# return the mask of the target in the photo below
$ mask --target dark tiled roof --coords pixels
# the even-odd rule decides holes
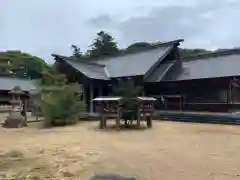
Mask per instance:
[[[15,86],[19,86],[23,91],[29,91],[35,89],[36,89],[36,87],[33,80],[22,79],[7,77],[0,77],[0,90],[12,90]]]
[[[145,75],[152,66],[159,61],[159,60],[163,55],[171,50],[172,46],[168,46],[166,47],[161,47],[154,49],[137,53],[117,57],[109,58],[101,60],[96,61],[97,63],[102,64],[106,66],[109,73],[112,78],[121,77],[134,76],[141,75]]]
[[[77,70],[82,73],[86,76],[92,79],[96,79],[107,80],[109,79],[106,68],[105,66],[101,66],[88,63],[79,62],[75,62],[70,60],[66,60],[67,63]]]
[[[125,77],[131,76],[144,75],[155,65],[160,61],[162,57],[168,53],[173,47],[173,45],[179,45],[179,41],[180,42],[184,40],[178,40],[155,45],[147,48],[143,50],[117,56],[100,59],[90,60],[92,61],[86,60],[71,61],[71,58],[67,58],[62,56],[57,55],[53,55],[55,59],[59,58],[64,60],[73,67],[84,74],[88,77],[94,79],[101,79],[106,80],[110,78]]]
[[[212,53],[205,54],[193,57],[185,58],[182,63],[182,67],[179,71],[174,73],[174,75],[165,78],[165,80],[171,80],[175,81],[182,80],[201,79],[208,78],[227,77],[232,76],[239,76],[240,74],[240,49],[232,49],[234,50],[229,50]]]

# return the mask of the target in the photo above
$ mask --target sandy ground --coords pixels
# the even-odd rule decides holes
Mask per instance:
[[[22,129],[8,129],[0,128],[0,179],[16,179],[22,177],[26,179],[70,179],[74,180],[77,179],[86,180],[95,174],[108,173],[119,173],[123,175],[137,177],[138,179],[155,180],[236,180],[240,179],[240,127],[236,126],[194,124],[167,122],[154,122],[153,129],[139,130],[105,131],[98,130],[98,123],[94,122],[81,123],[76,126],[50,129],[39,129],[35,127],[29,127]],[[30,125],[35,126],[36,123]]]

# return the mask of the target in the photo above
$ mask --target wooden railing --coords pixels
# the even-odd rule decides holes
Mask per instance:
[[[1,106],[0,104],[0,112],[7,112],[11,111],[12,107],[11,105],[7,104],[6,105],[2,104]]]
[[[193,111],[201,111],[218,112],[228,112],[230,111],[239,109],[240,111],[240,103],[223,103],[219,102],[211,103],[194,103],[190,102],[192,103],[182,103],[180,106],[180,103],[171,103],[163,104],[156,106],[156,109],[159,110],[176,110]]]

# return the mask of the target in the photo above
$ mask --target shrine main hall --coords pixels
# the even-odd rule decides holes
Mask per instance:
[[[140,50],[115,56],[108,57],[97,59],[77,59],[74,57],[67,57],[53,54],[55,61],[54,65],[60,73],[64,73],[67,77],[69,82],[75,82],[81,85],[84,91],[84,98],[86,102],[88,112],[95,112],[93,101],[94,97],[104,96],[108,96],[112,94],[112,87],[117,83],[119,79],[132,79],[136,85],[140,85],[144,87],[144,95],[157,98],[156,109],[163,110],[177,110],[200,111],[227,112],[239,104],[240,94],[238,89],[240,70],[240,49],[233,49],[217,51],[209,53],[196,55],[191,57],[181,58],[179,54],[179,47],[183,40],[181,39],[168,42],[156,44]],[[161,103],[164,99],[165,103]]]

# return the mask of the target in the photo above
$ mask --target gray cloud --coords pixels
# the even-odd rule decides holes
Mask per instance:
[[[100,15],[96,17],[90,18],[87,22],[87,24],[92,25],[95,27],[100,28],[110,28],[115,26],[115,22],[114,21],[110,16],[106,14],[101,14],[103,15]]]
[[[118,29],[121,35],[122,44],[126,46],[127,44],[138,41],[166,41],[181,38],[185,39],[183,46],[193,48],[197,47],[213,49],[223,47],[233,47],[240,44],[240,37],[238,33],[240,29],[240,25],[237,23],[240,18],[240,1],[235,1],[220,0],[218,1],[200,1],[186,5],[180,5],[180,4],[169,6],[157,7],[149,9],[147,15],[132,17],[125,21],[112,24],[113,20],[105,16],[105,21],[101,21],[102,16],[98,16],[98,22],[101,22],[101,27],[108,27],[107,25],[111,24],[113,28]]]
[[[240,36],[238,36],[240,28],[238,21],[240,18],[240,4],[239,0],[169,0],[162,1],[156,0],[123,0],[114,2],[107,0],[102,1],[92,0],[85,1],[81,0],[73,0],[69,1],[63,0],[20,0],[0,0],[0,49],[18,49],[42,57],[50,63],[52,59],[50,53],[57,53],[65,55],[70,55],[71,51],[69,47],[70,44],[78,45],[83,51],[87,49],[90,44],[99,30],[104,30],[110,32],[116,39],[122,48],[136,41],[166,41],[178,38],[183,38],[187,41],[181,45],[189,47],[204,47],[208,48],[229,47],[240,45]]]
[[[0,49],[17,49],[31,53],[42,57],[48,61],[51,61],[51,53],[70,54],[69,44],[75,44],[81,47],[87,47],[90,40],[93,36],[95,29],[90,30],[83,27],[84,22],[88,15],[80,1],[72,0],[71,2],[63,0],[50,0],[52,1],[44,0],[40,1],[24,0],[20,1],[8,0],[3,0],[5,2],[5,7],[2,6],[2,1],[0,3],[0,11],[5,8],[5,13],[1,14],[0,25],[4,22],[3,26],[0,30]]]

